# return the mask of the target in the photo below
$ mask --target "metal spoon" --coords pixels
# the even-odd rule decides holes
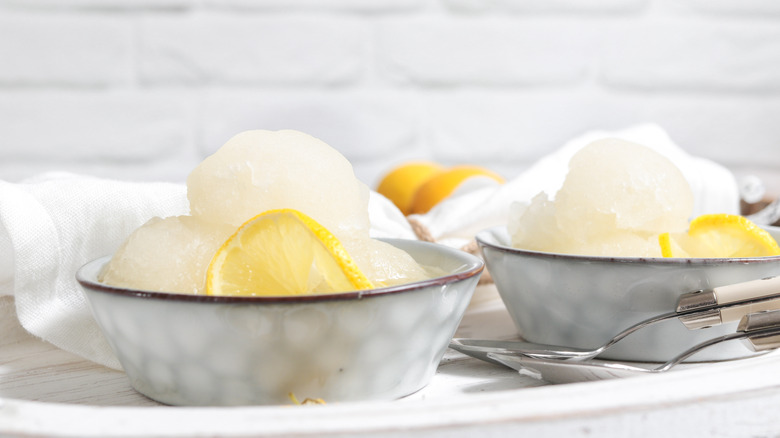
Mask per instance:
[[[746,345],[755,352],[765,352],[780,347],[780,309],[749,314],[742,318],[736,333],[721,336],[701,343],[685,351],[657,368],[644,368],[617,362],[591,361],[575,361],[555,359],[543,359],[520,355],[488,353],[488,357],[492,360],[517,370],[522,374],[551,383],[567,383],[630,377],[641,375],[663,373],[671,369],[699,351],[720,343],[740,339],[745,340]]]
[[[594,358],[634,332],[653,324],[677,318],[689,329],[699,329],[739,320],[746,314],[764,310],[780,309],[780,275],[762,279],[718,287],[706,291],[700,290],[684,294],[679,298],[676,311],[663,314],[638,323],[620,332],[600,347],[593,349],[585,349],[550,345],[519,341],[507,341],[455,338],[449,344],[450,348],[478,359],[496,364],[500,363],[490,358],[489,353],[504,354],[521,354],[543,359],[582,360]]]

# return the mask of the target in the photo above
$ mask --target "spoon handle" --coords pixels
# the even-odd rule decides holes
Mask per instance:
[[[713,288],[715,294],[716,300],[719,305],[734,303],[772,296],[773,295],[780,295],[780,276],[773,276],[760,279]]]
[[[746,314],[761,310],[770,310],[780,307],[780,275],[761,279],[717,287],[710,290],[700,290],[681,295],[678,301],[677,312],[682,314],[679,320],[689,329],[698,329],[738,320]]]

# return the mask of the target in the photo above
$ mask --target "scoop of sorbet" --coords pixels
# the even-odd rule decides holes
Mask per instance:
[[[318,139],[303,133],[289,130],[277,131],[254,130],[238,134],[195,168],[186,180],[191,215],[163,219],[155,218],[136,230],[113,256],[101,277],[102,282],[113,285],[158,291],[203,294],[207,267],[216,251],[240,225],[260,213],[273,209],[290,208],[303,212],[325,227],[339,239],[363,272],[376,285],[392,285],[425,279],[430,275],[407,253],[389,244],[370,238],[370,226],[368,210],[368,188],[356,178],[350,162],[336,150]]]
[[[508,227],[514,247],[539,251],[602,256],[661,257],[657,237],[659,233],[685,231],[693,208],[693,195],[689,185],[680,171],[669,159],[644,146],[617,139],[603,139],[587,145],[572,157],[569,164],[569,171],[562,186],[553,199],[541,192],[528,205],[514,204],[511,209]]]

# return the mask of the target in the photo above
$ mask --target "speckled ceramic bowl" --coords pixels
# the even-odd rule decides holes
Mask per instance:
[[[429,382],[468,305],[483,267],[480,258],[440,245],[416,241],[386,240],[405,250],[421,264],[442,269],[447,275],[429,280],[399,286],[342,294],[281,298],[259,297],[216,297],[160,293],[112,287],[97,282],[98,274],[109,258],[92,261],[80,269],[77,275],[97,321],[136,390],[155,400],[171,405],[235,405],[290,404],[290,392],[299,399],[320,398],[328,402],[399,398],[418,391]]]
[[[514,249],[505,227],[495,227],[478,233],[476,238],[500,295],[522,337],[532,342],[583,348],[598,348],[621,330],[647,318],[675,310],[679,295],[699,289],[706,289],[780,274],[780,256],[748,259],[680,259],[588,257]],[[641,329],[600,355],[609,359],[639,361],[665,361],[697,343],[736,330],[736,322],[699,330],[688,330],[676,319]],[[739,343],[725,343],[697,355],[695,360],[719,360],[746,356],[750,352]],[[780,228],[768,227],[769,232],[780,240]]]

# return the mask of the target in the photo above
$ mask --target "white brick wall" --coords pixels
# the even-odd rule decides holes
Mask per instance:
[[[204,86],[208,85],[253,87],[283,85],[308,87],[352,84],[360,80],[369,46],[370,28],[360,20],[349,17],[330,17],[322,19],[315,16],[297,17],[280,17],[231,12],[197,12],[184,15],[170,15],[142,18],[139,28],[140,49],[138,57],[139,81],[147,86]]]
[[[510,177],[572,137],[590,129],[618,129],[640,122],[658,122],[686,151],[722,162],[740,175],[750,172],[762,175],[775,195],[780,195],[780,2],[769,0],[245,0],[0,0],[0,179],[13,181],[47,170],[64,170],[126,179],[182,181],[197,162],[239,130],[295,128],[320,137],[349,157],[361,179],[372,185],[391,164],[410,158],[436,159],[446,163],[473,162],[490,166]]]

